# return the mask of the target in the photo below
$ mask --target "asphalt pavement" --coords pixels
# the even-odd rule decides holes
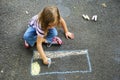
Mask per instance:
[[[120,80],[120,0],[0,0],[0,54],[0,80]],[[58,6],[61,15],[65,20],[67,24],[69,31],[74,33],[75,37],[75,39],[74,40],[70,40],[65,38],[63,30],[60,28],[58,28],[59,35],[58,36],[62,39],[64,44],[61,46],[53,46],[49,48],[44,45],[43,46],[44,50],[47,51],[57,51],[82,50],[88,50],[91,66],[91,71],[87,73],[75,73],[53,74],[42,75],[32,76],[31,73],[31,60],[33,57],[33,50],[37,50],[36,49],[35,45],[33,48],[27,49],[24,48],[24,42],[22,38],[24,33],[27,28],[28,23],[32,16],[36,15],[39,12],[47,5],[54,5]],[[42,65],[42,72],[55,71],[65,71],[70,69],[75,70],[87,70],[88,68],[88,64],[86,63],[87,59],[85,55],[81,56],[82,55],[76,55],[78,56],[72,55],[74,56],[69,56],[62,58],[58,58],[52,59],[58,63],[54,63],[50,69],[46,69],[46,66]],[[89,20],[87,20],[81,16],[84,14],[87,15],[91,19]],[[97,21],[95,21],[91,20],[93,15],[97,15]],[[40,64],[42,63],[38,61]]]

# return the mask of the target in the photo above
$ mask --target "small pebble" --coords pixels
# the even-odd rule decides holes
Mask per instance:
[[[3,73],[3,70],[1,70],[1,73]]]
[[[101,4],[104,8],[108,6],[104,3]]]
[[[28,14],[28,11],[25,11],[26,14]]]

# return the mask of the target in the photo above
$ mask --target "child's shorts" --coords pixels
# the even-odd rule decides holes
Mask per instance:
[[[28,28],[24,34],[23,38],[25,39],[23,40],[27,40],[26,41],[30,46],[34,46],[35,42],[36,44],[37,34],[35,28],[31,27],[33,26],[28,26]],[[47,42],[51,43],[53,38],[58,35],[58,33],[56,29],[57,28],[52,28],[48,30],[48,33],[46,37]]]

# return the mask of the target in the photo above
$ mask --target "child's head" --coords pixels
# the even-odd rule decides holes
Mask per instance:
[[[60,20],[60,16],[58,8],[55,6],[48,6],[44,8],[42,12],[41,12],[39,16],[38,21],[41,25],[42,28],[45,32],[48,28],[55,26],[57,26],[59,24]]]

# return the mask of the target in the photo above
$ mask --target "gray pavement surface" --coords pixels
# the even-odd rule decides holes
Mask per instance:
[[[120,80],[120,0],[0,0],[0,53],[0,80]],[[34,47],[29,49],[25,49],[23,45],[23,41],[22,37],[27,27],[28,22],[32,16],[33,16],[43,9],[43,7],[47,6],[48,5],[55,5],[59,7],[61,15],[63,16],[67,23],[69,31],[73,32],[75,35],[75,39],[73,40],[67,40],[64,36],[62,29],[58,29],[59,35],[65,43],[60,47],[54,46],[47,48],[44,45],[44,50],[48,51],[73,50],[77,50],[88,49],[92,67],[92,72],[90,73],[84,73],[66,74],[62,74],[38,76],[31,76],[30,71],[31,59],[33,55],[33,50],[37,48]],[[90,18],[94,15],[98,15],[98,20],[97,22],[91,21],[87,21],[82,18],[82,14],[86,14],[91,17]],[[75,57],[77,56],[69,56],[73,59],[75,59],[75,61],[80,60],[77,58],[81,58],[81,56]],[[69,64],[70,63],[74,63],[74,61],[67,58]],[[106,3],[106,7],[101,5]],[[61,59],[57,59],[59,63]],[[81,64],[80,64],[80,66],[86,66]],[[63,62],[64,64],[64,59]]]

